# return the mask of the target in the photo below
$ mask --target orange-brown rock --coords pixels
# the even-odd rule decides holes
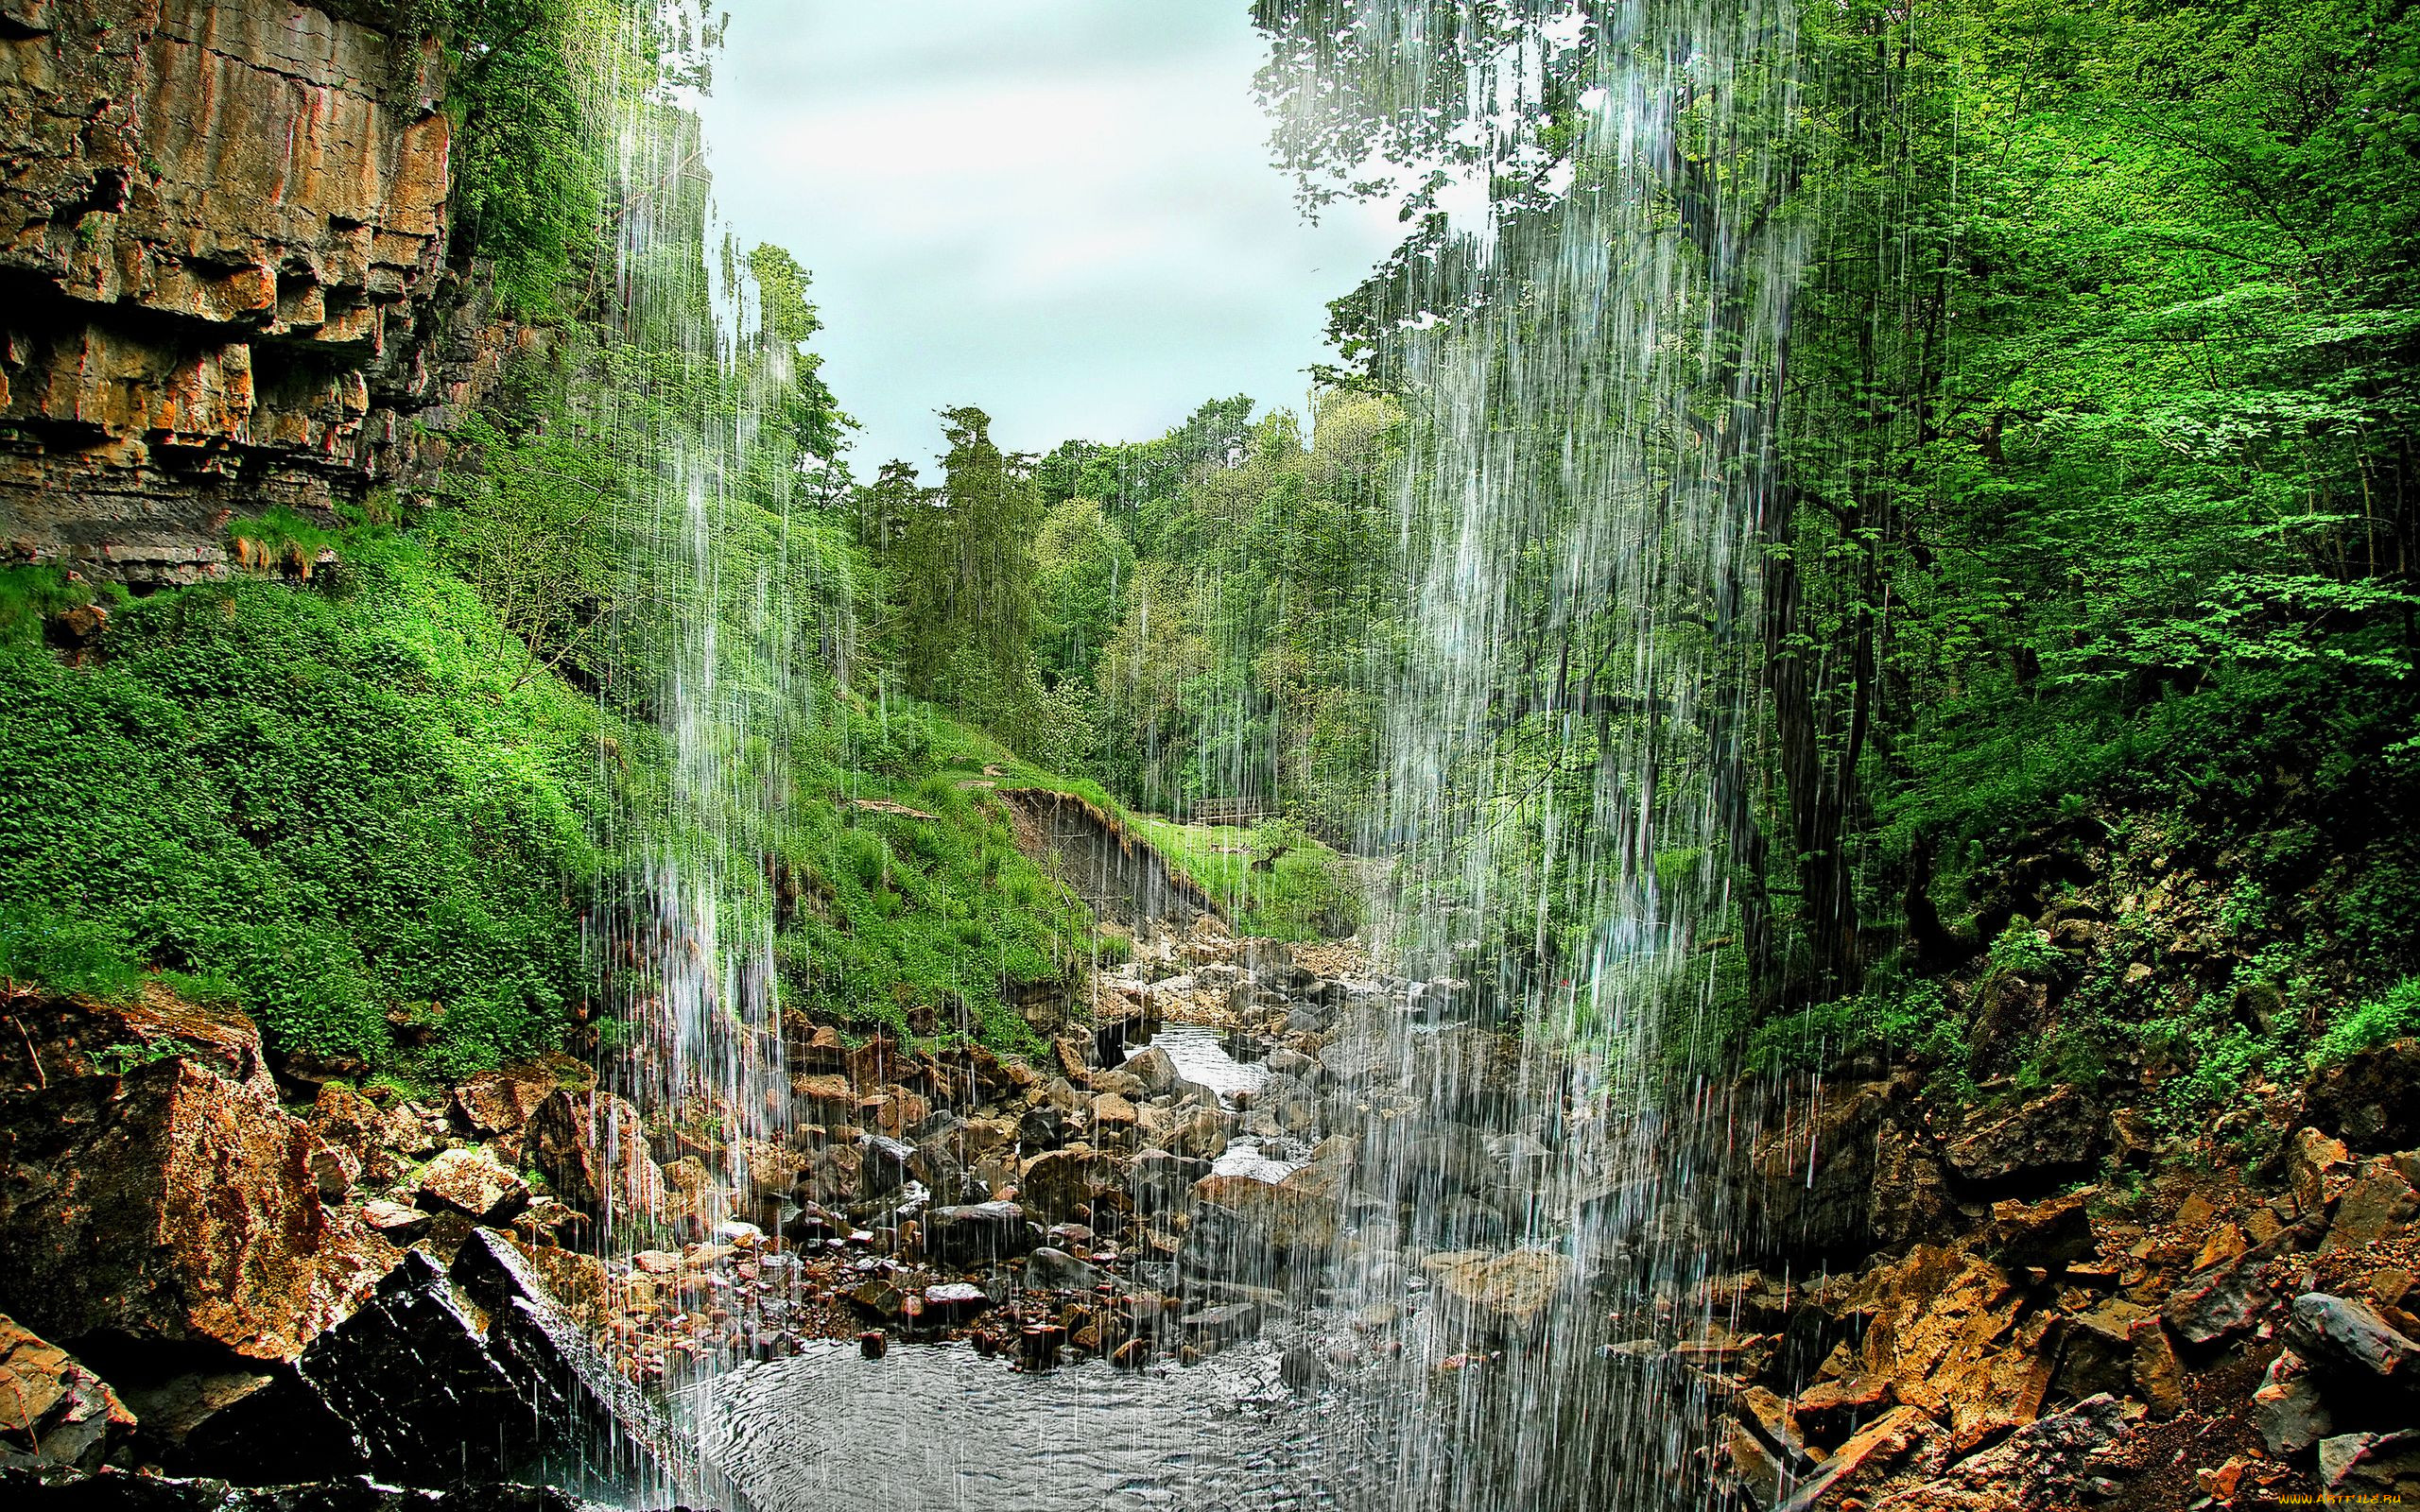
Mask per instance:
[[[2039,1412],[2057,1362],[2057,1316],[2035,1312],[2000,1269],[1972,1255],[1918,1245],[1901,1261],[1873,1270],[1853,1295],[1856,1305],[1871,1310],[1873,1319],[1859,1349],[1858,1363],[1865,1374],[1890,1379],[1904,1401],[1936,1396],[1943,1403],[1958,1447],[1969,1447],[2002,1430],[2031,1421]]]
[[[540,1062],[526,1062],[479,1074],[455,1088],[452,1100],[455,1112],[476,1135],[491,1137],[521,1129],[543,1102],[561,1087],[561,1078],[553,1068]]]
[[[626,1100],[602,1091],[558,1091],[538,1107],[527,1126],[524,1156],[546,1179],[551,1194],[580,1212],[608,1221],[655,1212],[664,1206],[666,1189],[664,1176],[649,1153],[636,1108]]]
[[[235,1009],[189,1003],[155,982],[147,984],[137,998],[124,1003],[103,1003],[60,995],[17,995],[8,1010],[14,1028],[0,1037],[0,1093],[35,1091],[79,1077],[114,1074],[156,1058],[178,1055],[220,1076],[273,1095],[257,1024]]]
[[[4,1315],[0,1315],[0,1449],[89,1470],[97,1468],[135,1426],[135,1418],[108,1384],[69,1355]]]
[[[227,571],[223,512],[330,506],[419,462],[419,418],[443,429],[451,410],[493,377],[522,334],[448,329],[461,282],[446,271],[450,135],[434,41],[366,25],[374,8],[332,5],[341,14],[279,0],[55,0],[12,11],[0,34],[0,135],[12,145],[0,187],[0,271],[11,293],[0,312],[0,530],[15,550],[138,580],[182,581]]]
[[[309,1162],[321,1142],[261,1089],[226,1080],[189,1059],[172,1058],[139,1067],[124,1077],[83,1077],[0,1099],[0,1306],[50,1337],[72,1340],[101,1330],[163,1341],[213,1343],[255,1359],[283,1360],[353,1306],[394,1262],[396,1250],[354,1213],[323,1206]]]

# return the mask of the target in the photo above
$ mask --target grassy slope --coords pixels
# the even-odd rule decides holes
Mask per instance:
[[[634,795],[661,785],[660,740],[527,662],[468,587],[409,535],[358,531],[344,540],[345,565],[304,584],[257,576],[168,592],[116,607],[97,658],[71,667],[40,642],[40,613],[62,598],[58,579],[12,570],[0,600],[0,973],[10,981],[119,997],[158,972],[189,993],[237,1003],[260,1017],[275,1043],[409,1074],[455,1075],[558,1044],[596,978],[580,938],[584,914],[622,889],[614,840]],[[1010,1005],[1019,985],[1062,980],[1096,948],[1085,911],[1016,850],[1004,803],[967,783],[1009,756],[997,744],[918,704],[873,710],[823,686],[814,748],[793,755],[793,800],[769,840],[799,891],[776,949],[790,1004],[821,1016],[1021,1046],[1031,1037]]]
[[[1190,825],[1136,812],[1120,803],[1095,782],[1055,775],[1022,762],[1004,763],[1000,785],[1071,793],[1115,816],[1130,832],[1155,847],[1171,866],[1201,886],[1220,907],[1236,932],[1290,941],[1313,940],[1350,931],[1360,918],[1360,894],[1348,859],[1304,833],[1298,824],[1280,818],[1247,826]],[[1253,861],[1278,851],[1271,867],[1255,869]]]

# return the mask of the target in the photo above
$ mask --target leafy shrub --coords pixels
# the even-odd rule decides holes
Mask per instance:
[[[2312,1057],[2317,1064],[2331,1063],[2395,1039],[2420,1034],[2420,977],[2406,977],[2377,996],[2365,1001],[2346,1011],[2320,1040]]]

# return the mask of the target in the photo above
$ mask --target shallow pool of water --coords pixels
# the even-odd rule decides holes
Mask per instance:
[[[1261,1341],[1185,1369],[1167,1365],[1130,1373],[1098,1362],[1028,1374],[959,1345],[894,1345],[883,1360],[866,1361],[854,1344],[819,1345],[795,1357],[744,1367],[714,1382],[701,1407],[701,1446],[758,1512],[1001,1512],[1055,1507],[1118,1509],[1328,1508],[1359,1505],[1339,1489],[1355,1457],[1336,1441],[1345,1417],[1315,1397],[1298,1397],[1281,1383],[1277,1347]]]
[[[1150,1041],[1134,1053],[1155,1048],[1166,1052],[1183,1077],[1207,1087],[1218,1094],[1223,1107],[1234,1108],[1236,1095],[1256,1091],[1266,1084],[1270,1074],[1265,1063],[1236,1059],[1226,1048],[1224,1035],[1217,1029],[1201,1025],[1165,1024]]]

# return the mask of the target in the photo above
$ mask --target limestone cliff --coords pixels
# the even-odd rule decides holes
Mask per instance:
[[[320,9],[277,0],[0,0],[0,552],[11,559],[60,559],[137,583],[188,580],[224,571],[224,520],[277,505],[311,509],[356,497],[408,461],[412,415],[470,395],[461,308],[460,277],[447,266],[448,135],[437,46],[359,0]]]

